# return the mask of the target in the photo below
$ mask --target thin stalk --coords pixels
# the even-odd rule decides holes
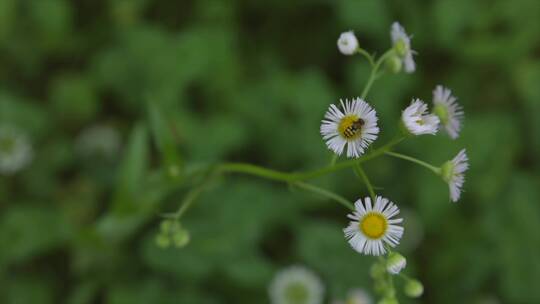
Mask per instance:
[[[360,164],[356,164],[358,165],[354,167],[354,169],[357,174],[362,180],[363,182],[366,186],[371,198],[374,204],[376,196],[373,187],[368,177]]]
[[[215,174],[211,172],[210,176],[205,179],[201,184],[189,191],[178,210],[169,217],[176,219],[179,220],[182,216],[191,206],[202,193],[210,183],[212,181]]]
[[[335,201],[352,210],[354,210],[354,205],[348,200],[332,192],[325,189],[320,188],[311,184],[299,181],[293,183],[293,186],[294,185],[300,188],[320,195],[331,199]]]
[[[218,166],[218,171],[225,173],[240,173],[252,175],[272,180],[287,182],[303,181],[325,175],[333,172],[352,167],[358,164],[375,158],[383,154],[404,139],[404,137],[398,136],[383,146],[359,158],[340,162],[332,165],[309,171],[287,173],[254,165],[245,163],[225,163]]]
[[[389,151],[385,151],[384,153],[390,156],[391,156],[409,161],[417,164],[426,168],[430,170],[436,174],[440,174],[441,170],[440,168],[432,165],[428,163],[415,158],[405,155]]]
[[[372,55],[370,54],[365,50],[361,48],[358,48],[356,52],[362,55],[367,59],[369,63],[372,68],[375,66],[375,63]]]
[[[407,275],[401,272],[399,273],[399,277],[400,277],[406,281],[409,281],[414,280]]]
[[[366,84],[362,92],[361,97],[363,99],[365,99],[371,87],[378,76],[378,71],[382,63],[390,56],[394,53],[394,49],[391,49],[387,51],[380,57],[372,68],[370,75]]]
[[[271,180],[290,183],[304,189],[332,199],[352,210],[354,209],[353,204],[344,198],[334,193],[307,183],[302,181],[325,175],[346,168],[352,167],[361,163],[377,157],[383,154],[405,138],[401,136],[397,136],[383,146],[372,151],[366,155],[360,158],[341,162],[312,171],[287,173],[246,163],[224,163],[215,167],[206,167],[205,170],[209,170],[207,176],[201,184],[190,191],[177,211],[171,214],[165,214],[164,217],[179,219],[193,204],[200,195],[206,188],[212,179],[218,175],[230,173],[238,173],[251,175]],[[370,193],[374,193],[372,188]]]

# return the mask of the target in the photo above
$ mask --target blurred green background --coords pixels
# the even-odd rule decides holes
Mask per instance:
[[[390,47],[389,26],[397,19],[413,36],[413,48],[418,51],[416,74],[386,75],[376,82],[367,100],[378,110],[382,132],[375,145],[381,145],[394,134],[401,109],[415,96],[430,102],[432,89],[439,83],[451,88],[465,109],[465,128],[456,142],[443,135],[417,137],[399,146],[397,150],[440,165],[465,146],[472,162],[461,202],[450,204],[446,185],[424,169],[384,156],[364,166],[381,194],[395,201],[404,211],[407,232],[399,249],[409,257],[408,273],[423,280],[426,292],[419,301],[403,299],[403,303],[540,303],[540,158],[540,0],[490,1],[448,0],[432,1],[332,0],[297,1],[141,0],[0,0],[0,122],[26,132],[33,146],[34,160],[17,174],[0,176],[0,304],[53,303],[81,304],[90,303],[268,303],[267,287],[276,271],[291,264],[304,264],[319,274],[327,288],[327,302],[358,286],[372,291],[368,268],[375,259],[354,253],[343,237],[347,210],[332,202],[276,183],[245,176],[231,176],[214,183],[182,222],[193,238],[184,249],[158,249],[154,241],[162,212],[174,211],[193,181],[167,177],[172,165],[181,170],[224,160],[246,161],[286,171],[312,169],[328,163],[330,155],[319,134],[319,125],[327,106],[340,98],[358,96],[370,69],[363,58],[339,55],[335,43],[340,32],[353,29],[363,48],[380,54]],[[353,200],[368,193],[350,171],[316,179],[316,183]],[[166,148],[152,139],[152,128],[159,130],[163,126]],[[152,122],[151,109],[159,109],[163,124]]]

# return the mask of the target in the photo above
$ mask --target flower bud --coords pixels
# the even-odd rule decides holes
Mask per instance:
[[[180,229],[173,234],[172,239],[175,247],[180,248],[184,247],[185,246],[189,243],[190,239],[190,236],[188,231],[184,229]]]
[[[379,263],[375,263],[371,266],[370,270],[370,274],[373,279],[376,279],[384,277],[385,271],[384,266]]]
[[[404,287],[404,292],[407,296],[415,298],[420,297],[423,293],[424,288],[421,282],[417,280],[413,279],[409,279],[406,283]]]
[[[160,233],[156,235],[155,241],[156,245],[161,248],[164,249],[169,247],[171,242],[167,234]]]
[[[376,293],[383,294],[387,290],[388,286],[388,284],[383,280],[377,279],[379,280],[375,280],[374,285],[374,290]]]
[[[395,275],[400,273],[400,271],[406,267],[406,258],[400,254],[396,252],[391,252],[393,253],[390,253],[388,258],[386,268],[388,272]]]
[[[170,232],[171,232],[173,225],[173,221],[168,219],[164,220],[160,223],[160,229],[162,233],[167,234]]]
[[[345,55],[353,55],[357,50],[359,45],[358,41],[356,37],[352,31],[348,31],[341,34],[337,42],[337,45],[340,52]]]
[[[397,73],[401,72],[403,64],[401,59],[396,55],[394,55],[392,56],[386,60],[386,65],[387,69],[393,73],[397,74]]]

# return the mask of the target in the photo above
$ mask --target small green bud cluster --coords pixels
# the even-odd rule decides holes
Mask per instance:
[[[166,219],[161,222],[160,227],[160,232],[156,236],[155,241],[157,246],[161,248],[167,248],[172,245],[178,248],[182,248],[188,244],[190,240],[190,235],[188,231],[182,227],[179,221],[175,219]]]
[[[390,304],[399,303],[396,296],[396,291],[392,277],[395,276],[404,281],[403,292],[409,297],[416,298],[422,296],[424,288],[422,284],[419,280],[410,278],[400,272],[406,267],[406,258],[398,252],[391,251],[386,257],[382,258],[377,262],[371,266],[370,274],[374,281],[374,291],[379,294],[382,298],[376,303],[381,304]]]

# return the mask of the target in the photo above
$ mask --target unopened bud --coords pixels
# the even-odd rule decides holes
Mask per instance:
[[[415,298],[419,297],[423,294],[424,288],[421,282],[417,280],[413,279],[407,281],[404,287],[404,292],[407,296]]]
[[[395,275],[400,273],[402,269],[406,268],[406,258],[400,254],[396,252],[391,252],[393,253],[390,253],[388,258],[386,268],[388,272]]]
[[[396,74],[400,72],[401,72],[403,64],[401,59],[396,55],[393,55],[386,60],[386,65],[387,69]]]

